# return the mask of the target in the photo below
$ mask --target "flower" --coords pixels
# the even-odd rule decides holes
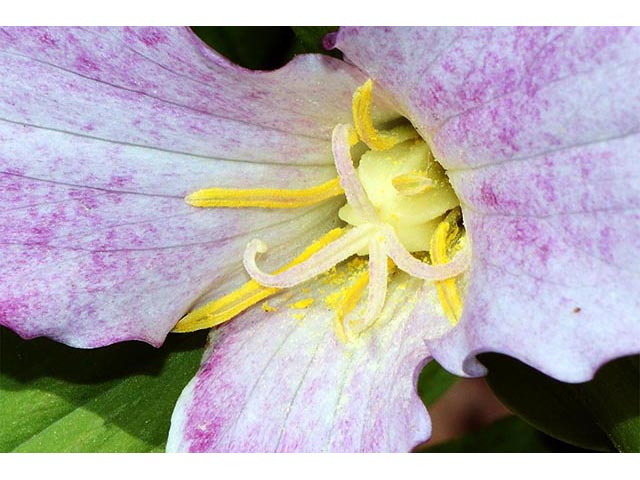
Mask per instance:
[[[0,152],[3,244],[0,250],[0,322],[26,337],[45,335],[75,346],[93,347],[134,338],[158,345],[186,312],[199,311],[219,299],[246,300],[251,295],[280,294],[213,330],[200,371],[184,391],[174,413],[169,450],[243,450],[348,451],[407,450],[430,435],[429,418],[415,391],[417,373],[431,355],[454,373],[476,376],[485,372],[474,356],[486,350],[510,354],[563,381],[586,381],[606,360],[640,351],[638,308],[639,199],[637,150],[639,143],[638,29],[346,28],[327,39],[328,46],[341,49],[350,63],[315,55],[301,56],[277,72],[249,72],[228,63],[183,29],[7,29],[0,32],[3,74],[0,84]],[[429,243],[417,247],[405,234],[409,224],[383,212],[388,229],[364,230],[367,200],[379,207],[364,178],[378,175],[375,134],[387,139],[399,117],[406,118],[442,167],[460,205],[464,223],[438,212]],[[298,209],[194,208],[199,191],[216,187],[226,201],[232,188],[259,189],[278,189],[268,201],[281,199],[285,189],[336,193],[334,156],[350,208],[344,207],[340,215],[362,235],[349,253],[370,253],[372,294],[358,303],[366,262],[350,261],[291,290],[275,291],[301,278],[292,274],[313,251],[328,247],[336,237],[317,239],[341,224],[336,212],[346,203],[340,195]],[[470,247],[471,268],[456,280],[445,274],[432,283],[398,271],[385,282],[388,253],[402,271],[401,252],[428,250],[433,272],[461,262]],[[381,176],[403,196],[423,195],[438,179],[418,168]],[[246,244],[245,265],[254,278],[292,262],[277,277],[261,276],[262,285],[250,283],[241,261]],[[350,124],[372,152],[354,152]],[[255,254],[264,249],[257,238],[269,245],[264,271],[255,264]],[[367,125],[371,105],[368,78],[374,79],[373,122]],[[362,154],[357,176],[348,156]],[[362,307],[364,323],[346,321]],[[409,151],[396,152],[409,165]]]

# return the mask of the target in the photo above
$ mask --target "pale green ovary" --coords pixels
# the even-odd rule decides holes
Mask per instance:
[[[368,197],[375,208],[379,219],[393,227],[403,245],[409,252],[428,251],[430,247],[430,239],[445,213],[459,205],[459,201],[450,185],[442,167],[434,161],[426,142],[410,140],[383,151],[368,151],[362,155],[357,171],[359,178]],[[428,178],[432,180],[432,187],[421,193],[414,195],[401,195],[392,183],[394,178],[414,172],[424,172]],[[367,223],[348,203],[340,209],[339,216],[343,221],[355,226]]]

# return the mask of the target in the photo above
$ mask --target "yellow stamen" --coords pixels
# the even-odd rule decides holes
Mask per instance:
[[[418,138],[417,132],[409,125],[397,127],[389,132],[380,132],[373,124],[371,113],[373,83],[373,79],[368,79],[363,85],[357,88],[353,96],[352,103],[352,112],[355,126],[357,133],[360,138],[370,149],[378,151],[388,150],[397,144],[411,138]]]
[[[345,328],[345,318],[353,311],[360,301],[369,282],[369,271],[368,270],[359,274],[351,286],[342,293],[342,300],[336,310],[336,315],[334,319],[334,329],[339,339],[346,342],[352,339],[352,337]],[[388,274],[391,275],[395,270],[396,266],[392,260],[388,259],[387,264]]]
[[[420,194],[433,187],[433,180],[428,176],[426,172],[416,171],[396,176],[392,180],[392,184],[398,193],[405,196],[412,196]]]
[[[238,189],[214,188],[199,190],[187,196],[184,200],[192,206],[210,208],[244,208],[248,207],[269,208],[296,208],[314,205],[330,198],[343,194],[343,190],[339,183],[339,177],[317,186],[306,189]]]
[[[346,292],[343,300],[337,311],[337,318],[342,325],[346,316],[351,313],[358,303],[362,296],[368,284],[369,278],[369,272],[365,271],[358,276],[356,280]]]
[[[449,253],[460,233],[457,223],[460,216],[460,212],[457,208],[449,214],[438,226],[431,239],[430,250],[431,259],[433,264],[442,264],[450,261]],[[463,305],[459,295],[455,277],[442,281],[435,282],[440,300],[447,318],[454,327],[461,317]]]
[[[199,307],[182,318],[174,328],[173,332],[184,333],[214,327],[231,319],[250,307],[280,291],[280,288],[264,287],[253,280],[251,280],[238,289],[218,299]],[[345,232],[341,227],[332,230],[306,248],[302,253],[291,262],[275,273],[280,273],[306,260],[321,249],[341,236]]]

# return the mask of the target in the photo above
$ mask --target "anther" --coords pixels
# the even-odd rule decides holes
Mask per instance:
[[[352,105],[352,110],[355,128],[359,136],[362,140],[370,149],[379,151],[384,150],[388,150],[398,143],[398,139],[393,133],[382,132],[378,131],[373,124],[371,113],[373,83],[372,79],[368,79],[365,83],[356,90],[353,96]]]
[[[344,194],[337,177],[320,185],[305,189],[240,189],[212,188],[200,190],[192,193],[185,198],[186,203],[195,207],[208,208],[267,208],[271,209],[292,208],[297,208],[314,205],[336,196]]]
[[[457,224],[461,218],[461,213],[459,209],[453,209],[438,226],[431,240],[430,253],[432,263],[436,265],[448,262],[450,258],[450,253],[455,247],[460,240],[460,230]],[[451,324],[455,326],[458,322],[462,314],[463,303],[460,297],[455,278],[450,278],[443,281],[436,282],[436,285],[441,304],[447,318]]]
[[[426,172],[417,171],[396,176],[392,180],[392,184],[398,193],[405,196],[411,196],[418,195],[434,187],[434,181],[428,176]]]

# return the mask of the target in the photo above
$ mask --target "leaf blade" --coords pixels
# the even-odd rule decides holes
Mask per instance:
[[[557,381],[512,358],[496,354],[483,354],[480,358],[489,371],[487,382],[498,398],[515,413],[540,430],[565,442],[592,450],[610,451],[616,448],[625,451],[637,451],[640,447],[640,377],[637,373],[638,357],[628,357],[611,362],[601,369],[592,381],[581,384],[569,384]]]
[[[112,452],[131,451],[142,452],[163,450],[174,404],[183,388],[197,370],[202,353],[203,334],[171,337],[161,350],[139,343],[122,344],[95,350],[78,350],[44,339],[29,341],[22,340],[6,329],[0,335],[1,354],[0,361],[0,415],[3,427],[0,431],[0,451],[39,452]]]

